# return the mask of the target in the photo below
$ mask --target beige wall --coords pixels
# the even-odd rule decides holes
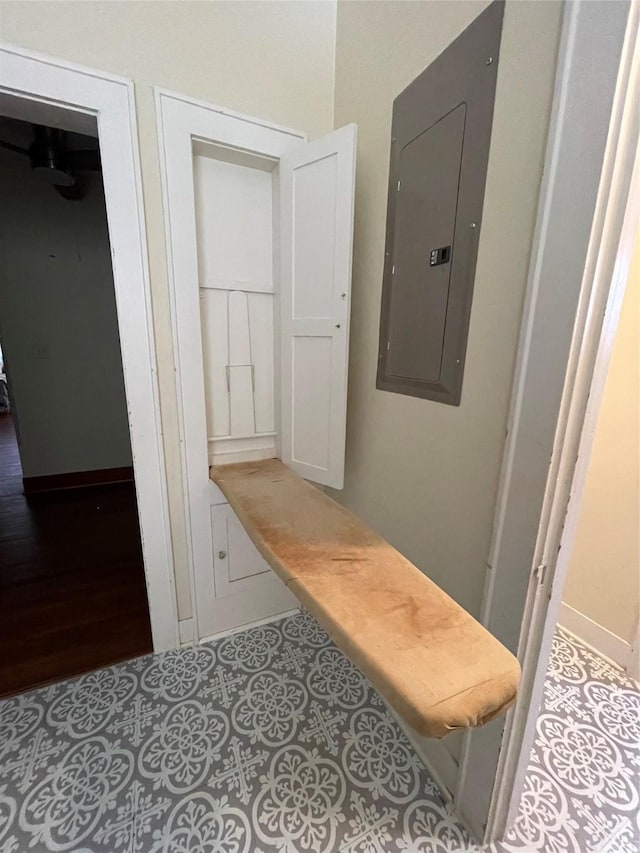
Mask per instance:
[[[0,3],[0,36],[4,41],[128,77],[135,81],[152,292],[173,543],[180,618],[189,617],[191,608],[186,561],[186,548],[170,315],[162,206],[152,85],[159,86],[317,135],[332,129],[335,38],[335,3],[331,2],[166,2],[7,2]]]
[[[507,2],[504,22],[492,141],[462,401],[458,408],[380,391],[375,389],[392,99],[456,37],[487,4],[475,2],[338,2],[335,117],[336,125],[357,121],[359,130],[346,482],[344,493],[336,495],[369,522],[467,608],[478,615],[482,595],[522,305],[544,155],[561,19],[559,2]]]
[[[638,617],[640,598],[640,237],[639,232],[606,381],[601,408],[599,413],[568,577],[563,595],[565,603],[627,642],[631,642]]]
[[[478,613],[482,593],[516,343],[542,167],[561,14],[559,2],[515,2],[507,4],[499,71],[493,137],[462,403],[459,409],[375,390],[391,107],[393,98],[483,9],[485,2],[340,2],[337,17],[333,2],[25,3],[8,0],[0,4],[1,35],[4,40],[135,79],[154,312],[173,539],[181,618],[190,612],[165,248],[152,86],[158,85],[319,135],[333,126],[335,58],[335,127],[355,120],[359,125],[359,141],[346,487],[340,498],[378,529],[472,612]]]

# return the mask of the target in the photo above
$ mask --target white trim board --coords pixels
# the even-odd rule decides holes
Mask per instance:
[[[245,624],[226,630],[209,635],[198,640],[199,644],[215,641],[230,636],[255,628],[264,626],[293,616],[301,612],[302,607],[297,607],[260,619],[251,621]]]
[[[614,665],[628,671],[631,664],[632,648],[631,644],[591,619],[587,616],[566,603],[561,602],[558,624],[568,631],[598,654],[604,657]]]
[[[297,614],[301,612],[302,607],[298,607],[261,619],[252,621],[246,624],[199,639],[198,644],[215,641],[234,634],[273,623]],[[186,646],[193,645],[195,641],[194,632],[194,622],[192,618],[179,621],[181,645]]]
[[[186,105],[203,109],[209,112],[214,112],[226,117],[248,124],[245,130],[246,136],[239,144],[233,144],[228,140],[222,137],[218,140],[222,147],[228,147],[243,150],[252,151],[250,144],[254,138],[251,129],[257,127],[283,134],[292,136],[295,140],[306,141],[307,137],[306,133],[274,123],[268,120],[246,114],[199,99],[194,98],[175,91],[155,86],[154,91],[157,108],[160,108],[163,99],[179,102]],[[211,142],[205,131],[201,137],[196,131],[192,135],[194,140],[199,140],[206,143]],[[274,160],[278,160],[278,154],[272,154]],[[244,144],[249,143],[249,148]],[[269,156],[262,154],[258,156]]]
[[[0,94],[21,98],[35,109],[46,107],[89,116],[97,120],[116,301],[145,573],[154,651],[176,648],[179,642],[160,412],[158,394],[143,203],[133,83],[129,80],[4,44],[0,46]]]

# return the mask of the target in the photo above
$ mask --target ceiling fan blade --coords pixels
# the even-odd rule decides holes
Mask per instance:
[[[29,150],[5,141],[0,140],[0,147],[4,148],[10,151],[23,154],[28,156]]]
[[[74,171],[97,171],[101,169],[100,152],[96,149],[90,150],[68,150],[66,154],[69,164]]]

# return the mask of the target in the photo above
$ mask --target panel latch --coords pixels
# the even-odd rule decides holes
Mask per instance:
[[[451,256],[451,246],[447,246],[431,250],[429,258],[429,265],[433,267],[434,266],[449,263]]]

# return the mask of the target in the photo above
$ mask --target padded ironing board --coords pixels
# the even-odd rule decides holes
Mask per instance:
[[[423,573],[358,518],[275,459],[213,467],[210,475],[223,493],[259,551],[279,577],[390,704],[420,735],[439,738],[456,729],[480,726],[505,711],[515,700],[520,674],[519,662],[502,644]]]

